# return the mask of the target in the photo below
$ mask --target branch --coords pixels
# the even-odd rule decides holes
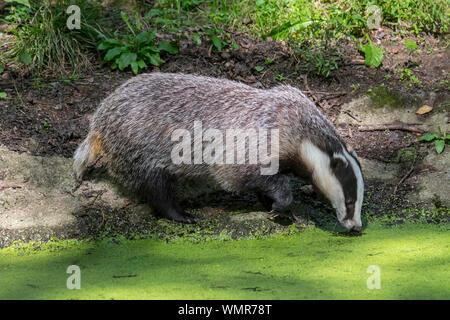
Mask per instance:
[[[371,125],[360,126],[358,131],[383,131],[388,129],[391,130],[397,130],[408,131],[416,133],[422,133],[425,131],[419,128],[418,128],[411,124],[408,124],[400,122],[396,122],[396,123],[389,124]]]

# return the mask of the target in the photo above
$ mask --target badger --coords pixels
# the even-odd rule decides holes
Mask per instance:
[[[290,182],[292,176],[312,185],[317,194],[329,202],[334,209],[339,223],[348,230],[362,231],[361,212],[364,189],[363,177],[356,153],[349,150],[333,125],[308,97],[298,89],[288,85],[282,85],[267,89],[259,89],[235,81],[195,75],[156,72],[139,75],[127,81],[102,101],[91,119],[88,135],[74,153],[74,172],[77,180],[82,181],[87,169],[100,158],[113,178],[130,190],[144,196],[146,201],[163,217],[186,223],[197,222],[197,217],[184,211],[178,204],[177,191],[189,185],[211,185],[230,192],[254,192],[263,205],[269,210],[284,212],[290,208],[293,200]],[[235,134],[228,140],[230,132]]]

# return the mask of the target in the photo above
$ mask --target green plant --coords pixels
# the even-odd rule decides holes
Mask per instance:
[[[17,3],[25,6],[30,7],[30,5],[29,0],[4,0],[5,2],[10,3]]]
[[[266,59],[265,57],[265,63],[266,65],[270,65],[275,59],[276,61],[276,58],[267,57]]]
[[[415,161],[417,157],[417,151],[413,148],[411,149],[403,149],[399,150],[396,157],[392,160],[394,163],[411,162],[415,162]]]
[[[209,38],[211,41],[216,50],[220,52],[221,51],[226,48],[229,48],[233,50],[237,49],[238,47],[237,43],[233,40],[229,33],[226,32],[217,28],[213,28],[205,31],[204,32]]]
[[[278,71],[275,75],[275,79],[280,82],[283,82],[285,79],[284,75],[282,73],[278,73]]]
[[[80,29],[70,30],[67,26],[68,15],[66,10],[74,2],[70,0],[53,1],[46,0],[42,1],[29,1],[29,6],[21,4],[15,4],[8,8],[10,14],[5,17],[5,21],[13,27],[11,31],[16,38],[13,48],[7,52],[7,58],[17,61],[28,66],[31,71],[38,74],[46,70],[56,73],[63,74],[70,70],[80,70],[90,65],[89,50],[95,49],[98,35],[104,35],[104,18],[101,14],[102,8],[98,2],[87,0],[79,0],[75,3],[80,7],[81,16]]]
[[[415,85],[417,86],[422,84],[422,82],[419,78],[415,76],[412,70],[408,68],[401,68],[396,71],[401,73],[400,80],[408,80],[410,83],[410,87]]]
[[[46,118],[45,118],[42,124],[44,129],[45,130],[47,131],[48,130],[53,126],[50,124],[48,119]]]
[[[365,60],[365,65],[367,66],[371,66],[376,68],[380,66],[382,62],[384,57],[383,52],[383,48],[376,47],[367,35],[367,38],[368,42],[363,47],[361,39],[359,45],[359,49],[363,54],[364,52]]]
[[[309,66],[312,67],[313,72],[317,74],[326,78],[330,75],[331,71],[338,69],[338,61],[342,58],[335,54],[325,51],[326,50],[310,51],[308,50],[306,53],[306,60]]]
[[[413,53],[414,51],[414,50],[418,48],[418,46],[416,42],[409,39],[406,39],[405,44],[405,46],[409,54]]]
[[[264,69],[264,67],[262,66],[256,66],[254,67],[257,72],[262,72]]]
[[[104,59],[105,61],[110,62],[113,69],[117,68],[122,71],[129,66],[135,75],[142,69],[147,68],[147,63],[158,66],[165,62],[160,56],[160,51],[165,51],[169,53],[174,54],[178,52],[176,44],[164,41],[159,41],[158,45],[156,45],[156,29],[152,31],[142,31],[138,33],[132,25],[127,15],[123,11],[121,14],[123,20],[126,24],[130,32],[129,34],[118,36],[118,39],[110,38],[104,40],[99,44],[98,49],[106,52]]]
[[[427,133],[418,138],[418,141],[433,142],[434,140],[435,149],[438,154],[442,153],[444,151],[445,145],[449,140],[450,142],[450,135],[447,135],[446,132],[442,133],[440,127],[438,127],[439,133]]]

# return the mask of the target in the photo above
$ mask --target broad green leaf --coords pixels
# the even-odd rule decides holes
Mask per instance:
[[[405,45],[407,49],[412,50],[416,49],[418,46],[416,42],[409,39],[408,39],[405,41]]]
[[[192,38],[194,42],[198,45],[201,45],[202,43],[202,41],[199,35],[200,34],[195,33],[193,35],[192,33]]]
[[[118,60],[117,61],[119,69],[122,70],[131,64],[131,63],[136,61],[137,56],[135,53],[131,53],[127,52],[129,53],[122,53]]]
[[[4,70],[4,68],[0,66],[0,74],[2,74]]]
[[[148,57],[151,64],[157,66],[162,65],[160,64],[164,63],[164,60],[161,59],[159,55],[160,54],[154,53],[156,54],[147,54],[146,56]]]
[[[427,133],[418,138],[418,141],[425,141],[429,142],[435,139],[435,138],[439,138],[439,135],[435,134]]]
[[[211,35],[210,38],[213,44],[216,48],[218,51],[222,51],[223,47],[223,41],[215,35]]]
[[[158,48],[161,50],[163,50],[170,53],[170,54],[174,54],[178,53],[178,49],[176,45],[176,44],[168,42],[162,41],[160,42],[159,43]]]
[[[261,38],[265,39],[270,36],[271,38],[276,39],[283,39],[287,38],[290,34],[300,30],[316,22],[319,22],[316,20],[310,20],[306,21],[298,20],[294,22],[287,22],[283,24],[280,26],[274,28],[267,34],[262,36],[264,37]]]
[[[153,41],[155,37],[155,33],[153,32],[149,32],[145,31],[140,33],[136,36],[136,39],[139,44],[147,43]]]
[[[379,67],[383,60],[383,49],[378,47],[377,47],[370,42],[366,44],[363,51],[365,55],[365,65],[368,66]]]
[[[107,53],[104,58],[105,61],[109,61],[116,57],[117,56],[122,53],[122,48],[118,47],[116,47],[107,51]]]
[[[437,153],[439,154],[443,152],[445,145],[445,141],[440,139],[435,141],[435,148]]]
[[[6,92],[0,92],[0,98],[5,99],[7,96]]]
[[[148,54],[159,53],[160,51],[161,50],[157,47],[152,45],[153,46],[144,46],[146,47],[142,48],[142,52],[144,55]]]
[[[19,55],[19,59],[22,63],[29,64],[33,61],[32,60],[31,55],[27,52],[23,52]]]
[[[147,64],[143,61],[145,60],[140,59],[142,60],[138,60],[137,62],[139,67],[140,68],[142,69],[147,67]]]
[[[134,74],[137,74],[138,72],[138,68],[139,70],[138,65],[139,64],[135,61],[132,61],[134,62],[131,62],[131,68]]]
[[[254,67],[256,71],[260,72],[264,70],[264,67],[260,66],[256,66]]]
[[[105,50],[114,46],[122,46],[123,44],[119,41],[115,39],[106,39],[99,44],[98,49],[99,50]]]

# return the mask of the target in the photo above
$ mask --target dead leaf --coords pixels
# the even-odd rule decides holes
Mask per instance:
[[[423,106],[419,108],[416,112],[416,114],[422,115],[428,113],[433,110],[433,108],[427,105],[423,105]]]

